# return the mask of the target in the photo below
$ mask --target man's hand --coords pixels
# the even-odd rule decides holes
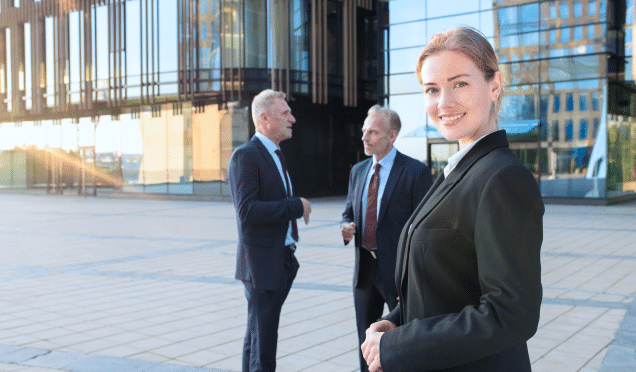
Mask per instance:
[[[309,222],[309,216],[311,213],[311,206],[309,202],[304,198],[300,197],[302,198],[300,198],[303,205],[303,218],[305,222],[305,224],[308,224]]]
[[[380,342],[383,334],[391,330],[396,328],[396,326],[393,322],[386,320],[382,320],[382,321],[374,323],[366,330],[366,338],[361,347],[364,359],[369,367],[369,372],[383,372],[380,359]]]
[[[354,222],[349,222],[351,223],[343,223],[341,226],[341,234],[343,238],[344,242],[346,246],[353,238],[355,234],[356,230],[355,228],[356,226]]]

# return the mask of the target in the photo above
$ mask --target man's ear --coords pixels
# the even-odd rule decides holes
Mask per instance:
[[[398,135],[398,131],[394,130],[391,130],[389,133],[389,137],[392,143],[395,141]]]

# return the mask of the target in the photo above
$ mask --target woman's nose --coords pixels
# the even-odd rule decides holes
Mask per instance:
[[[441,107],[445,107],[452,106],[455,100],[454,95],[452,91],[445,91],[443,90],[440,94],[440,98],[437,104]]]

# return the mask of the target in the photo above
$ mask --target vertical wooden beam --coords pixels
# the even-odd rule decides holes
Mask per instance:
[[[7,80],[8,78],[8,70],[10,66],[8,66],[7,55],[6,32],[6,29],[2,28],[0,31],[0,97],[0,110],[4,111],[8,111],[8,105],[5,101],[8,96],[8,91],[9,85]]]

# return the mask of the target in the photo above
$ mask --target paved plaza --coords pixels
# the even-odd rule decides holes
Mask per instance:
[[[228,201],[198,201],[65,196],[0,193],[0,372],[93,371],[201,372],[240,371],[242,345],[246,319],[246,303],[242,285],[233,279],[237,236],[233,205]],[[542,254],[544,295],[539,331],[528,343],[534,372],[585,371],[636,371],[636,311],[633,307],[636,290],[636,201],[612,206],[580,206],[546,205]],[[282,312],[278,352],[279,372],[310,371],[333,372],[358,370],[357,341],[351,288],[354,254],[351,247],[344,247],[338,230],[345,198],[311,199],[313,211],[309,225],[299,224],[301,240],[297,253],[301,268]]]

